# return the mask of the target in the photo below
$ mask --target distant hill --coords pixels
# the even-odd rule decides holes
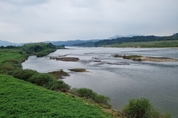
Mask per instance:
[[[133,42],[144,42],[159,41],[165,41],[178,40],[178,33],[176,33],[170,36],[156,36],[152,35],[146,36],[132,36],[122,37],[118,36],[118,37],[116,36],[112,38],[114,39],[110,39],[100,40],[96,42],[88,42],[75,45],[77,46],[87,46],[85,47],[89,46],[96,47],[103,46],[107,46],[115,44],[127,43],[130,42],[130,43]]]
[[[89,40],[75,40],[61,41],[52,41],[51,43],[55,45],[59,45],[72,46],[83,43],[94,42],[98,41],[98,39],[93,39]]]
[[[14,45],[18,45],[18,44],[6,41],[0,40],[0,46],[5,46]]]
[[[120,38],[124,37],[128,37],[139,36],[137,35],[131,34],[126,36],[118,35],[117,35],[107,38],[111,40],[112,39]]]

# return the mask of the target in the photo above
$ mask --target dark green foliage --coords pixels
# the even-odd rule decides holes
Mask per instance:
[[[23,52],[24,50],[27,54],[32,55],[37,55],[37,57],[40,57],[45,56],[50,53],[55,51],[57,49],[56,46],[52,45],[54,44],[48,43],[35,43],[31,44],[26,44],[22,46]]]
[[[127,118],[171,118],[171,115],[169,114],[162,115],[157,111],[155,110],[149,100],[145,98],[141,98],[139,99],[132,99],[128,102],[130,103],[124,107],[123,112]]]
[[[0,63],[0,70],[1,74],[7,74],[11,75],[12,74],[14,70],[22,68],[21,67],[20,61],[13,59],[9,59],[7,60],[6,60]]]
[[[65,92],[69,90],[70,88],[70,86],[62,81],[62,80],[59,81],[55,79],[52,75],[48,74],[40,73],[39,73],[32,75],[32,76],[29,80],[30,82],[40,86],[42,86],[52,90],[59,90]]]
[[[55,81],[50,84],[49,89],[54,90],[59,90],[63,92],[65,92],[69,91],[70,87],[69,85],[65,83],[61,80],[57,80],[59,81]]]
[[[49,74],[45,74],[39,73],[35,71],[27,69],[23,70],[21,64],[26,58],[32,54],[36,54],[39,56],[43,56],[48,54],[57,49],[55,46],[50,43],[37,43],[35,44],[25,44],[24,46],[20,47],[9,46],[7,47],[0,47],[4,49],[1,49],[0,52],[0,73],[2,74],[6,74],[11,75],[15,77],[23,80],[28,81],[37,85],[39,85],[47,88],[50,89],[64,91],[68,91],[70,88],[70,86],[66,84],[62,81],[57,81],[54,77]]]
[[[13,73],[13,76],[16,78],[31,82],[32,83],[37,85],[42,86],[49,89],[54,90],[59,90],[65,92],[69,90],[70,88],[70,86],[62,81],[59,81],[51,75],[49,74],[39,73],[36,71],[28,69],[23,70],[21,69],[17,69],[19,70],[15,70]]]
[[[94,98],[96,95],[97,94],[90,89],[85,88],[81,88],[77,90],[77,94],[78,92],[79,96],[89,98],[94,99]]]
[[[90,99],[97,103],[101,103],[102,104],[107,105],[107,107],[111,107],[108,102],[109,101],[109,97],[108,97],[101,95],[97,94],[97,93],[92,91],[91,89],[86,88],[82,88],[76,89],[78,88],[74,88],[70,91],[73,93],[81,97],[86,97],[84,98]]]
[[[29,81],[30,78],[34,75],[38,73],[38,72],[33,70],[27,69],[21,70],[23,69],[17,69],[19,70],[15,70],[13,74],[14,77],[20,79],[27,81]]]
[[[150,118],[152,110],[152,106],[149,101],[150,100],[144,99],[146,98],[142,98],[140,99],[134,99],[130,100],[128,105],[125,107],[124,112],[127,114],[128,118]]]
[[[48,87],[50,84],[51,83],[55,81],[56,79],[52,76],[48,74],[37,73],[37,74],[32,75],[32,76],[29,80],[30,82],[40,86]]]
[[[177,35],[178,33],[175,34],[170,36],[152,36],[154,35],[146,36],[141,36],[125,37],[119,37],[115,39],[110,39],[112,40],[106,39],[102,40],[92,43],[94,42],[89,42],[75,45],[78,46],[87,46],[91,47],[91,46],[95,47],[104,46],[111,46],[115,44],[119,45],[117,46],[121,45],[121,47],[126,47],[128,46],[127,43],[143,42],[144,42],[144,47],[178,47],[178,44],[167,42],[169,43],[165,42],[165,44],[151,45],[152,46],[147,45],[147,42],[151,42],[156,41],[160,42],[165,41],[173,41],[173,40],[177,41],[178,39],[178,35]],[[123,46],[122,43],[126,43],[127,44]],[[132,45],[132,47],[138,46],[136,45]]]

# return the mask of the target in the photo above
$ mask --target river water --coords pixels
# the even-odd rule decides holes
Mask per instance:
[[[162,112],[170,112],[174,118],[178,118],[178,62],[141,62],[135,61],[119,58],[115,58],[111,55],[117,54],[124,55],[129,55],[134,54],[147,56],[164,57],[178,58],[178,49],[174,48],[100,48],[88,48],[70,47],[67,49],[62,49],[50,54],[49,56],[58,56],[77,57],[81,60],[77,62],[66,62],[62,61],[50,60],[48,56],[46,57],[38,58],[34,56],[29,57],[22,65],[24,69],[31,69],[36,70],[40,72],[49,72],[58,70],[62,69],[67,72],[69,72],[70,76],[65,78],[64,81],[72,87],[81,88],[83,87],[92,89],[94,91],[100,94],[105,95],[110,97],[110,103],[114,109],[120,109],[126,104],[127,104],[129,99],[134,98],[139,98],[144,97],[149,99],[154,105],[158,109]],[[73,72],[67,70],[73,68],[85,68],[88,72],[81,73]]]

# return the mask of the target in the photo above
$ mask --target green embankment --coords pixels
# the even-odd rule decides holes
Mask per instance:
[[[68,85],[61,81],[61,82],[56,80],[48,74],[44,74],[40,73],[30,70],[22,70],[21,64],[28,56],[33,55],[44,56],[57,49],[51,44],[38,43],[40,44],[30,44],[19,47],[1,47],[0,50],[0,90],[0,117],[4,118],[9,117],[7,118],[24,117],[44,117],[48,118],[52,117],[67,118],[97,118],[95,117],[102,118],[107,118],[114,117],[109,113],[104,112],[99,106],[95,105],[90,102],[73,95],[67,95],[67,93],[59,92],[66,88],[68,92]],[[46,81],[38,81],[44,78]],[[47,88],[53,89],[51,90],[45,88]],[[51,91],[55,89],[57,91]]]
[[[0,75],[0,97],[0,109],[1,109],[0,113],[0,117],[6,117],[10,118],[19,117],[34,117],[38,118],[39,117],[48,118],[52,117],[65,118],[108,118],[113,117],[109,114],[104,112],[98,107],[85,102],[80,99],[73,96],[67,95],[64,93],[48,90],[42,87],[37,86],[33,84],[20,80],[17,79],[7,75]]]
[[[29,117],[39,117],[48,118],[52,117],[63,118],[109,118],[116,117],[118,118],[122,116],[125,118],[125,114],[126,116],[128,115],[118,111],[114,111],[111,109],[107,109],[101,108],[97,105],[92,104],[91,100],[93,100],[97,103],[101,105],[101,104],[108,105],[108,98],[104,96],[97,94],[91,90],[87,89],[76,89],[71,92],[75,93],[71,94],[60,92],[63,91],[67,92],[70,88],[68,85],[61,81],[57,81],[55,78],[48,74],[39,73],[35,71],[29,70],[23,70],[21,64],[28,56],[33,55],[44,56],[48,54],[52,51],[56,51],[56,47],[50,44],[45,44],[39,43],[41,44],[31,44],[31,47],[29,44],[21,47],[0,48],[0,108],[0,118],[14,118],[18,117],[22,118]],[[84,99],[73,95],[75,94],[81,97],[84,97]],[[53,75],[56,76],[60,73],[58,72]],[[88,97],[90,100],[86,100]],[[112,113],[113,115],[109,114]]]
[[[108,45],[106,46],[113,47],[140,47],[147,48],[145,47],[151,48],[156,47],[154,48],[159,47],[157,48],[162,47],[178,47],[178,40],[171,40],[169,41],[156,41],[142,42],[127,42],[119,43]]]

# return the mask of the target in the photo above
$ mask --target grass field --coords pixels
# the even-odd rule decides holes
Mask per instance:
[[[178,47],[178,40],[172,40],[170,41],[157,41],[143,42],[130,42],[120,43],[109,45],[107,46],[114,47],[147,47],[149,48],[156,47],[154,48],[159,47],[157,48],[162,47]]]
[[[12,59],[16,59],[19,60],[24,59],[24,55],[23,57],[21,53],[20,55],[21,51],[20,49],[0,49],[0,63],[6,60]]]
[[[19,117],[26,118],[24,117],[47,118],[53,117],[64,118],[109,118],[113,116],[109,114],[102,111],[99,107],[86,102],[81,99],[77,98],[72,95],[65,95],[65,93],[58,92],[54,91],[51,91],[46,89],[32,84],[21,80],[19,80],[7,75],[0,75],[0,97],[0,109],[1,109],[0,113],[0,117],[5,118],[12,118]]]

